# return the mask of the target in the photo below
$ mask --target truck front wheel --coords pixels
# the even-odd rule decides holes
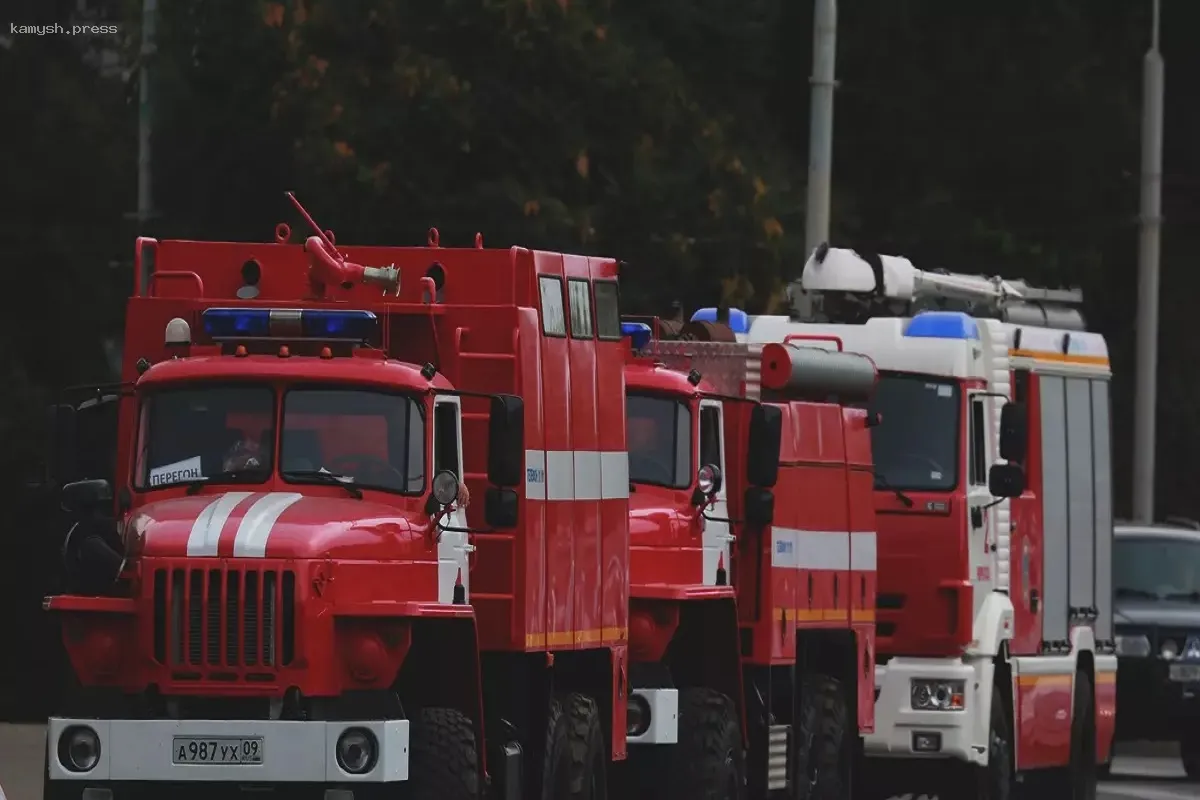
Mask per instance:
[[[447,708],[426,708],[413,720],[410,765],[410,788],[412,800],[477,800],[481,797],[479,770],[473,725],[466,716],[455,710]]]
[[[551,702],[547,723],[547,736],[543,777],[542,796],[544,800],[607,800],[607,778],[608,760],[598,706],[592,698],[578,693],[570,693],[554,698]]]
[[[799,719],[795,731],[793,779],[796,785],[794,796],[800,800],[844,800],[848,795],[847,777],[850,771],[853,750],[849,734],[849,707],[840,682],[832,677],[820,674],[805,676],[802,683]]]
[[[733,702],[725,694],[706,688],[690,688],[679,691],[678,743],[673,749],[676,762],[668,788],[668,796],[674,800],[741,800],[745,794],[745,760],[740,729]]]

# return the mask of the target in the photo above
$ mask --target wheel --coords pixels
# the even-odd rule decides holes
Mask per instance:
[[[1192,734],[1185,736],[1180,743],[1180,749],[1183,765],[1188,778],[1194,780],[1200,778],[1200,735]]]
[[[977,798],[981,800],[1009,800],[1015,796],[1012,750],[1012,740],[1011,727],[1003,700],[1003,694],[998,686],[993,686],[990,715],[989,734],[988,765],[982,768],[976,767],[969,770],[960,788],[948,793],[955,798]]]
[[[592,698],[578,693],[568,693],[551,700],[548,718],[542,793],[543,800],[607,800],[607,782],[608,758],[597,704]]]
[[[412,724],[409,794],[412,800],[477,800],[481,797],[479,769],[473,725],[467,717],[456,710],[445,708],[423,708]]]
[[[1097,767],[1094,692],[1092,681],[1086,673],[1080,672],[1076,675],[1074,695],[1071,752],[1071,761],[1069,771],[1070,791],[1063,796],[1078,800],[1097,800]]]
[[[795,731],[793,780],[797,786],[793,796],[799,800],[844,800],[848,795],[848,776],[853,753],[849,732],[849,717],[848,704],[840,682],[832,677],[818,674],[805,677],[802,682],[799,718]]]
[[[679,742],[673,749],[673,762],[667,796],[671,800],[741,800],[745,795],[745,756],[740,728],[734,704],[726,695],[708,688],[688,688],[679,691]]]

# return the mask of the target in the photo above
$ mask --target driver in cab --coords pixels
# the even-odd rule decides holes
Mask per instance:
[[[669,485],[674,484],[674,456],[666,442],[668,435],[663,432],[658,420],[651,416],[630,416],[627,422],[627,446],[630,463],[630,476],[633,481]]]

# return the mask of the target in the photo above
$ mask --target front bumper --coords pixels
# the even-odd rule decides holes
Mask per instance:
[[[973,746],[972,737],[976,727],[975,716],[981,712],[973,687],[977,678],[974,667],[960,661],[895,657],[885,665],[876,666],[875,730],[864,736],[864,754],[869,757],[920,759],[950,759],[984,765],[987,751]],[[922,679],[963,681],[967,687],[963,711],[938,711],[914,710],[911,706],[911,680]],[[918,737],[928,741],[941,739],[937,751],[920,751],[914,744]]]
[[[408,780],[409,724],[407,720],[379,721],[181,720],[74,719],[49,718],[47,730],[47,754],[48,776],[51,781],[114,782],[231,782],[256,784],[295,783],[319,784],[390,783]],[[176,764],[172,762],[173,737],[262,737],[262,764]],[[379,753],[373,768],[362,774],[350,774],[340,767],[334,750],[341,734],[350,728],[365,729],[374,734]],[[65,730],[80,726],[92,728],[100,742],[99,759],[94,768],[84,773],[69,771],[59,760],[58,743]]]

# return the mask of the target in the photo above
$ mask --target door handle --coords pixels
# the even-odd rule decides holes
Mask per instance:
[[[1030,606],[1032,612],[1037,613],[1039,606],[1039,598],[1040,600],[1039,592],[1035,589],[1030,590]]]

